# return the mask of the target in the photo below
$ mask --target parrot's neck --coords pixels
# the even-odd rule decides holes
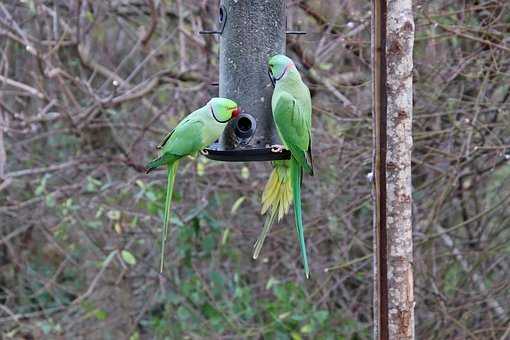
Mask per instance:
[[[298,71],[294,69],[290,69],[278,82],[278,83],[283,85],[286,84],[291,84],[297,81],[301,81],[301,77]]]

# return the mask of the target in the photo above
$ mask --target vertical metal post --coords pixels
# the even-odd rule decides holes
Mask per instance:
[[[286,6],[284,0],[221,0],[221,16],[224,24],[220,39],[220,56],[219,95],[236,101],[242,109],[242,113],[239,119],[230,122],[220,140],[208,149],[208,157],[218,160],[239,161],[270,160],[288,158],[287,153],[277,154],[270,152],[270,145],[279,143],[274,126],[271,109],[271,98],[273,89],[269,78],[267,62],[272,55],[285,53],[286,31]]]
[[[374,217],[373,224],[374,248],[373,270],[374,276],[373,307],[374,339],[384,340],[389,338],[388,321],[388,270],[387,263],[388,253],[386,205],[387,197],[386,174],[387,139],[387,81],[386,44],[386,29],[387,7],[386,0],[372,0],[372,75],[373,121],[373,184]]]
[[[412,0],[372,0],[372,38],[373,106],[374,156],[373,168],[374,178],[374,332],[374,339],[414,339],[413,239],[412,234],[412,192],[411,169],[413,93],[412,84],[414,28],[412,5]]]

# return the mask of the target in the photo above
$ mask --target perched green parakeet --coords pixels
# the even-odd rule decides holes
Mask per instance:
[[[220,98],[212,98],[206,105],[191,113],[186,117],[169,133],[165,137],[157,148],[161,149],[160,156],[147,164],[146,169],[147,173],[163,165],[168,166],[168,178],[165,207],[164,216],[164,224],[161,236],[161,251],[160,272],[163,272],[165,243],[167,238],[173,189],[178,163],[181,158],[190,155],[195,155],[200,151],[211,144],[220,137],[227,123],[233,118],[237,117],[240,113],[240,109],[236,103],[230,99]]]
[[[287,212],[293,199],[294,204],[295,222],[306,277],[309,278],[309,270],[302,218],[301,203],[301,186],[303,170],[313,176],[313,170],[311,150],[311,97],[308,87],[304,84],[298,71],[293,61],[284,55],[275,55],[269,59],[269,75],[275,87],[272,98],[272,106],[273,116],[278,134],[284,145],[291,153],[291,159],[287,161],[279,161],[273,162],[273,170],[264,190],[262,201],[263,205],[262,210],[263,214],[270,209],[270,213],[266,219],[262,232],[255,245],[254,258],[258,257],[262,245],[276,216],[280,220]],[[273,151],[281,152],[283,146],[273,146]]]

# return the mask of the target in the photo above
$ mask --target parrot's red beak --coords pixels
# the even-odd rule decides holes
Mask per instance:
[[[241,111],[239,107],[238,107],[232,111],[232,118],[234,118],[238,117]]]

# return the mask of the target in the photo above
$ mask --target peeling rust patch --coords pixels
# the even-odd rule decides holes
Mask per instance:
[[[411,197],[409,195],[405,194],[401,194],[400,196],[399,194],[399,198],[398,196],[400,202],[405,203],[410,203],[411,201]]]
[[[409,310],[400,310],[399,308],[398,314],[399,326],[399,330],[400,336],[404,337],[408,337],[411,335],[410,328],[410,323],[411,315]]]
[[[387,162],[386,167],[386,168],[388,172],[392,172],[398,170],[399,168],[399,167],[396,163],[392,162]]]
[[[409,32],[413,31],[413,24],[411,22],[407,21],[406,21],[402,28],[403,28],[404,31]]]
[[[389,48],[389,53],[395,55],[402,54],[403,50],[403,48],[401,44],[399,43],[397,39],[395,39],[391,44]]]
[[[408,116],[407,112],[403,110],[399,110],[397,113],[396,122],[397,125],[402,123],[402,122],[408,118]]]

